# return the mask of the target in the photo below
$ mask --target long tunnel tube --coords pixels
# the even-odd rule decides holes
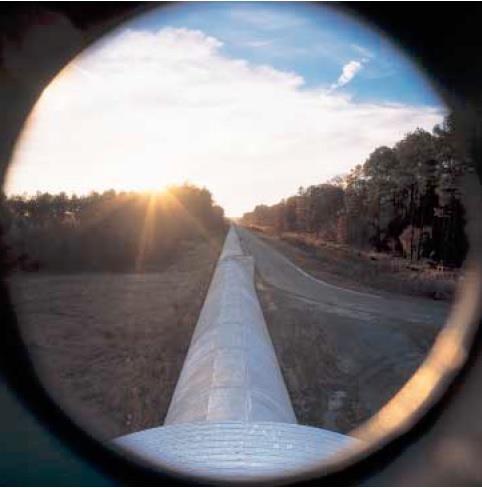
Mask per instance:
[[[194,333],[188,353],[165,420],[165,425],[190,422],[235,421],[253,422],[264,421],[296,423],[296,419],[254,287],[254,266],[253,257],[244,255],[235,228],[231,227],[228,234]]]
[[[145,461],[180,474],[198,476],[211,481],[257,482],[282,478],[307,468],[357,443],[356,439],[323,429],[298,425],[255,290],[253,258],[244,254],[235,228],[231,226],[219,259],[163,426],[126,435],[113,440],[114,445]]]

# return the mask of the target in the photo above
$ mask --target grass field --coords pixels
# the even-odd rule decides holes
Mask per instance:
[[[23,334],[41,378],[56,401],[83,426],[94,432],[102,439],[106,439],[162,424],[214,269],[225,236],[219,236],[210,243],[206,241],[184,242],[176,260],[165,271],[139,274],[110,273],[60,274],[47,274],[37,273],[13,275],[10,280],[13,297]]]

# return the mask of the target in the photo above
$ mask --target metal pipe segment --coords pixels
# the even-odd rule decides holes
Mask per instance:
[[[164,426],[127,435],[113,440],[112,444],[143,460],[180,474],[220,481],[257,481],[288,476],[314,466],[324,459],[356,444],[356,440],[351,437],[321,429],[298,425],[257,296],[254,283],[254,259],[243,252],[236,230],[231,226],[219,259],[191,341],[190,347],[166,416]]]
[[[254,287],[254,265],[253,258],[244,254],[234,227],[231,227],[228,234],[194,333],[190,347],[165,420],[165,425],[177,423],[234,421],[253,422],[262,421],[296,423],[296,419]]]

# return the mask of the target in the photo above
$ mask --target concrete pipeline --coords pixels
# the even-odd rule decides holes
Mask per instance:
[[[356,442],[351,437],[321,429],[298,425],[257,296],[254,283],[254,259],[243,252],[235,227],[230,227],[191,341],[190,347],[170,404],[164,426],[135,433],[115,439],[114,444],[145,460],[177,473],[199,476],[216,481],[251,481],[287,475],[303,467],[306,468]]]

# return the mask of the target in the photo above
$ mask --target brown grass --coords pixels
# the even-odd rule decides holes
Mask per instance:
[[[56,401],[77,421],[101,438],[106,439],[159,425],[163,423],[222,244],[224,236],[218,236],[212,244],[202,240],[184,242],[175,262],[163,272],[138,274],[112,273],[65,275],[16,275],[11,278],[12,291],[24,337],[41,378]]]

